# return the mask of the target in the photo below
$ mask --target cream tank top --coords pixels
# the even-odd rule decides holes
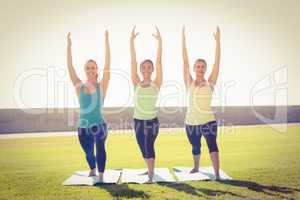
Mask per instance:
[[[213,91],[211,87],[207,84],[203,86],[199,87],[194,84],[194,82],[192,82],[189,87],[188,90],[188,102],[186,115],[185,122],[188,125],[202,125],[207,123],[211,121],[215,121],[216,119],[211,107],[211,103]]]

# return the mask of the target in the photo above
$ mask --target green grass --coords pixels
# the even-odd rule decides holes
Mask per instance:
[[[218,139],[220,152],[221,168],[236,180],[224,182],[199,181],[170,184],[154,184],[150,185],[124,184],[101,186],[61,186],[62,182],[71,175],[74,171],[88,168],[76,136],[62,137],[32,138],[14,139],[0,139],[0,199],[53,199],[57,200],[74,199],[195,199],[201,198],[216,199],[237,199],[241,198],[256,199],[300,199],[300,125],[289,125],[287,133],[280,133],[268,126],[236,128],[234,132],[223,133],[219,131]],[[170,169],[174,166],[192,166],[191,148],[183,131],[175,134],[160,134],[156,140],[157,167],[166,167]],[[136,168],[145,167],[136,143],[135,138],[132,134],[113,134],[108,136],[107,145],[107,153],[108,157],[107,168]],[[207,148],[203,139],[201,165],[206,166],[210,165]]]

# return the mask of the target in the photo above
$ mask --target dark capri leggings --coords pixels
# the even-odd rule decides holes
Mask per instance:
[[[106,156],[105,143],[107,136],[107,127],[106,123],[102,123],[91,127],[92,128],[78,128],[78,135],[79,141],[83,150],[84,150],[86,159],[90,168],[91,169],[95,169],[96,167],[97,162],[98,172],[104,173],[106,161]],[[94,146],[96,143],[96,157],[94,154]]]
[[[192,146],[192,154],[195,155],[199,155],[201,152],[201,139],[202,135],[203,135],[205,139],[210,153],[213,152],[219,152],[216,140],[217,138],[217,123],[216,121],[212,121],[202,125],[186,125],[186,131],[189,142]]]
[[[159,131],[159,122],[157,118],[153,118],[155,119],[146,120],[134,119],[134,127],[136,135],[136,139],[142,154],[143,158],[147,159],[151,158],[155,158],[155,155],[154,144]]]

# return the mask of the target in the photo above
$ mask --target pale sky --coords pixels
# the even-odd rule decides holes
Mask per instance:
[[[300,0],[269,0],[259,1],[233,0],[165,1],[104,1],[84,1],[66,0],[62,1],[44,0],[10,1],[1,0],[0,5],[0,69],[1,79],[0,90],[1,94],[0,103],[0,108],[74,107],[78,105],[75,93],[66,72],[66,32],[72,32],[73,46],[73,62],[79,77],[85,81],[83,66],[89,58],[96,59],[101,70],[104,62],[104,30],[109,29],[111,49],[111,64],[112,74],[104,106],[133,106],[133,89],[130,79],[130,64],[129,37],[133,25],[137,26],[136,30],[140,33],[136,41],[136,47],[138,62],[148,58],[155,60],[157,42],[152,36],[155,24],[159,27],[163,41],[163,63],[164,81],[158,102],[158,106],[184,106],[186,102],[186,94],[182,74],[181,43],[181,29],[185,24],[190,63],[191,67],[197,58],[205,58],[208,63],[207,77],[210,73],[214,60],[215,42],[212,34],[218,24],[221,29],[221,39],[222,53],[218,86],[214,95],[213,105],[235,106],[248,105],[300,105],[299,85],[300,63],[299,57],[300,47]]]

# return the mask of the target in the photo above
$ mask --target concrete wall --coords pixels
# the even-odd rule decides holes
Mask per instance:
[[[0,109],[0,133],[32,132],[55,131],[67,131],[76,130],[76,124],[78,113],[76,108],[70,108],[66,109]],[[255,107],[241,106],[229,106],[227,107],[214,107],[219,124],[226,125],[240,125],[284,123],[300,122],[300,106],[259,106]],[[133,108],[108,107],[104,109],[105,120],[108,124],[110,129],[132,129],[132,122]],[[168,128],[183,127],[186,107],[166,107],[164,108],[159,108],[158,116],[162,127]]]

